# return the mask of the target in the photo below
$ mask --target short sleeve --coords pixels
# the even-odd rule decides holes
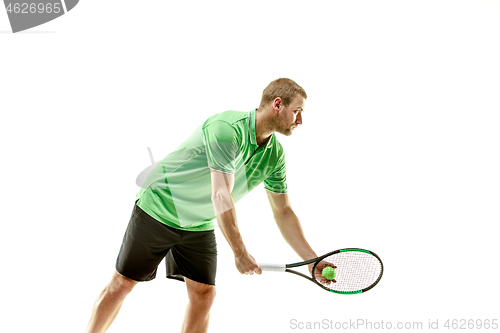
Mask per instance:
[[[265,189],[271,192],[278,193],[286,193],[288,192],[286,180],[286,165],[284,153],[282,153],[279,158],[277,165],[273,173],[264,180],[264,185]]]
[[[235,174],[236,166],[241,158],[241,153],[239,145],[238,134],[234,127],[223,121],[215,121],[203,127],[203,135],[207,158],[209,168],[218,171],[226,173]]]

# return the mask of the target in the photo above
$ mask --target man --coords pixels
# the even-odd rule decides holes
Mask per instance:
[[[208,118],[183,144],[157,164],[149,174],[139,193],[116,263],[116,269],[110,282],[100,294],[94,306],[87,329],[88,333],[105,332],[116,316],[125,298],[137,283],[154,279],[158,264],[165,258],[168,278],[185,281],[189,299],[181,332],[207,332],[210,310],[215,296],[216,248],[213,219],[217,220],[220,229],[234,253],[236,267],[241,274],[261,274],[261,270],[254,259],[246,249],[239,231],[234,203],[258,185],[263,182],[277,224],[284,238],[297,254],[304,260],[318,257],[305,239],[299,220],[292,210],[287,192],[284,150],[273,133],[277,132],[289,136],[302,122],[302,114],[307,96],[304,90],[292,80],[281,78],[270,83],[264,90],[259,108],[249,112],[226,111]]]

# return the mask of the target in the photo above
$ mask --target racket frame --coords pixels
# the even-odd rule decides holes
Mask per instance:
[[[356,248],[345,248],[330,252],[319,257],[305,261],[288,264],[284,265],[266,264],[261,265],[265,268],[262,270],[275,271],[282,271],[294,274],[300,276],[309,280],[313,282],[322,288],[333,293],[340,294],[356,294],[363,293],[373,288],[380,280],[383,274],[384,267],[382,261],[379,256],[375,253],[364,249]],[[327,257],[342,252],[363,252],[372,255],[377,258],[381,265],[381,271],[376,281],[369,286],[359,290],[353,291],[340,291],[329,288],[325,286],[319,282],[314,278],[314,272],[317,266],[321,261]],[[302,273],[291,269],[292,268],[298,267],[311,264],[311,263],[315,263],[312,270],[311,276],[306,275]]]

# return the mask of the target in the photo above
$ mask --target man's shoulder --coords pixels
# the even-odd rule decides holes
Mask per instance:
[[[249,111],[237,111],[229,110],[219,113],[215,114],[207,119],[204,124],[204,128],[205,127],[217,122],[223,122],[229,125],[234,126],[245,124],[245,121],[248,121],[249,115]]]

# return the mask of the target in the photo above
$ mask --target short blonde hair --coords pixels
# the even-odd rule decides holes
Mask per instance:
[[[307,99],[307,95],[304,89],[291,79],[285,78],[280,78],[271,82],[264,90],[262,96],[261,102],[259,107],[261,108],[275,100],[278,96],[281,98],[285,107],[289,105],[295,96],[298,94],[302,95],[303,97]]]

